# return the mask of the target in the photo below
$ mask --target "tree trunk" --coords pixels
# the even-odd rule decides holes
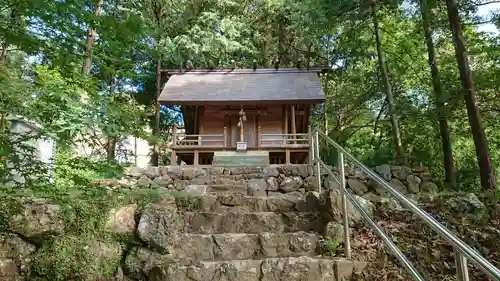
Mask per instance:
[[[7,52],[8,44],[7,42],[3,42],[1,46],[2,46],[1,52],[0,57],[1,55],[1,63],[2,67],[6,67],[7,63]],[[2,111],[0,114],[0,134],[2,134],[5,132],[6,128],[6,114],[2,109]]]
[[[391,85],[389,80],[387,67],[385,59],[385,54],[382,48],[382,37],[380,27],[378,22],[377,15],[376,4],[372,2],[372,9],[376,40],[377,49],[379,65],[385,90],[387,97],[389,113],[391,121],[393,138],[394,138],[395,146],[398,156],[403,163],[406,162],[405,154],[402,143],[400,129],[395,108],[395,103]]]
[[[278,63],[278,65],[281,64],[282,66],[287,64],[285,57],[285,45],[286,43],[284,39],[285,39],[285,32],[284,15],[279,13],[278,18],[278,54],[276,59]]]
[[[116,144],[118,137],[117,135],[113,136],[108,134],[106,143],[106,150],[107,160],[110,161],[116,160],[116,152],[115,154],[116,148]],[[114,76],[111,76],[111,77],[108,82],[109,91],[109,95],[111,99],[111,102],[113,102],[114,84]],[[109,110],[109,100],[107,106]]]
[[[329,128],[328,119],[327,102],[325,99],[324,106],[324,117],[323,115],[324,121],[324,132],[328,137]],[[329,75],[327,72],[325,75],[325,84],[324,88],[325,94],[326,96],[328,93]]]
[[[156,73],[156,88],[155,111],[155,118],[153,134],[154,136],[158,136],[160,132],[160,105],[158,101],[158,99],[161,93],[161,58],[160,56],[157,60]],[[158,166],[159,160],[159,155],[158,144],[155,143],[153,146],[153,152],[152,156],[151,163],[154,166]]]
[[[446,0],[449,21],[453,36],[456,58],[460,74],[460,79],[464,93],[464,97],[471,129],[475,146],[476,154],[480,172],[481,184],[484,190],[489,190],[496,193],[496,182],[487,140],[481,116],[475,100],[476,91],[469,65],[468,57],[463,37],[460,17],[457,5],[456,0]]]
[[[7,62],[7,52],[8,44],[7,42],[3,42],[1,46],[2,46],[1,51],[1,56],[0,54],[1,59],[1,62],[2,66],[6,66]]]
[[[115,136],[113,137],[109,137],[108,136],[106,145],[107,159],[109,161],[114,161],[115,159],[116,153],[115,155],[116,147],[117,137]]]
[[[86,46],[84,62],[82,69],[82,73],[86,76],[90,74],[91,67],[92,63],[92,56],[94,45],[96,35],[96,31],[94,27],[89,27],[88,32],[87,30]],[[100,15],[104,1],[102,0],[98,0],[98,2],[96,6],[95,12],[96,18]]]
[[[433,40],[432,37],[432,31],[430,25],[431,20],[429,15],[429,11],[427,5],[427,0],[421,0],[420,4],[424,34],[427,47],[428,57],[428,62],[430,67],[432,79],[433,89],[436,101],[436,110],[439,122],[440,136],[441,136],[443,155],[443,160],[445,175],[445,187],[454,188],[456,183],[456,179],[453,160],[452,144],[451,142],[446,110],[440,80],[439,71],[437,65]]]

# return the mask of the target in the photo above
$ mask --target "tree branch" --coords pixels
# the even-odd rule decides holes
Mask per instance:
[[[12,49],[7,49],[6,52],[17,51],[23,50],[20,48],[14,48]]]
[[[490,23],[495,21],[495,19],[493,18],[488,20],[477,22],[473,22],[463,23],[464,25],[469,26],[474,25],[478,25]]]
[[[384,99],[384,103],[383,103],[377,116],[374,124],[373,131],[374,135],[376,133],[378,124],[384,111],[387,104],[387,99]]]
[[[477,3],[473,3],[474,6],[482,6],[491,4],[500,3],[500,1],[487,1],[489,2]]]

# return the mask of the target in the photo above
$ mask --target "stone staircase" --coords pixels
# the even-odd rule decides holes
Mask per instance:
[[[145,244],[131,249],[125,259],[126,275],[135,280],[164,281],[347,281],[358,268],[357,263],[344,259],[322,257],[320,243],[325,227],[324,219],[320,215],[318,194],[313,192],[307,192],[302,196],[284,194],[259,197],[233,193],[227,190],[223,192],[211,192],[203,195],[191,196],[165,196],[160,202],[148,206],[142,213],[138,227],[138,236]]]

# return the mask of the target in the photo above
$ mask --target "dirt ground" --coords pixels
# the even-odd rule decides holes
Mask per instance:
[[[408,211],[400,211],[377,208],[375,218],[377,222],[393,239],[396,244],[410,260],[423,276],[425,280],[448,281],[456,280],[453,249],[451,245],[421,220]],[[446,196],[437,198],[419,198],[419,202],[423,208],[441,223],[451,230],[469,245],[474,248],[496,266],[500,268],[500,217],[498,212],[500,205],[498,203],[496,209],[491,205],[482,210],[471,213],[452,209],[446,202]],[[353,258],[369,262],[363,274],[356,276],[353,280],[379,281],[412,280],[411,276],[401,267],[395,257],[389,254],[389,249],[385,250],[382,241],[367,227],[361,227],[354,231],[352,242]],[[469,263],[470,280],[479,281],[486,281],[490,280],[473,265]]]

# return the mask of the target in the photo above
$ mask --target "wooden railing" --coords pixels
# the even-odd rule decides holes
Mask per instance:
[[[183,133],[177,133],[174,131],[172,143],[173,147],[185,146],[192,147],[220,147],[222,148],[227,147],[227,128],[224,128],[224,132],[221,134],[191,134],[191,135]]]
[[[223,134],[193,134],[175,133],[173,134],[172,147],[181,148],[179,147],[194,148],[227,148],[232,147],[229,138],[227,128],[224,128]],[[262,134],[258,129],[256,145],[252,146],[255,148],[262,147],[264,148],[277,147],[283,148],[288,147],[307,147],[309,144],[309,134],[305,133],[295,134]]]
[[[305,146],[309,145],[309,134],[305,133],[300,134],[260,134],[259,141],[259,147],[274,147],[279,146],[277,147],[290,146]]]

